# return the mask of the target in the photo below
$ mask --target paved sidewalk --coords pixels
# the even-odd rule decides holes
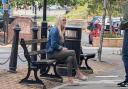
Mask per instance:
[[[113,48],[115,49],[109,48],[105,48],[103,49],[102,60],[104,62],[94,61],[99,59],[95,58],[94,60],[89,60],[89,65],[93,68],[94,72],[95,73],[87,76],[89,77],[87,81],[83,81],[75,80],[78,81],[80,84],[80,86],[67,86],[67,84],[66,83],[56,87],[52,88],[53,89],[100,89],[98,88],[103,89],[120,89],[120,88],[116,86],[117,82],[121,82],[123,80],[124,76],[123,64],[122,62],[120,53],[118,51],[121,49],[119,48]],[[85,47],[85,48],[83,49],[85,53],[86,51],[91,53],[92,52],[96,52],[97,50],[97,46],[96,48],[92,48],[92,51],[89,47],[89,49]],[[103,79],[105,77],[107,78],[104,80],[98,80],[102,78],[97,78],[97,80],[95,80],[95,78],[96,76],[103,77]],[[107,74],[107,72],[109,72],[112,74]],[[114,78],[112,77],[115,77],[115,80],[113,80]],[[105,75],[104,77],[103,76],[103,75],[104,73]],[[118,72],[115,72],[116,71]],[[119,76],[116,76],[117,75]],[[107,77],[108,76],[108,79]],[[106,84],[108,85],[105,85]]]
[[[18,68],[17,73],[14,74],[12,73],[7,72],[7,70],[1,70],[0,73],[0,83],[1,81],[0,85],[1,87],[0,89],[42,89],[43,86],[37,84],[37,85],[30,84],[32,85],[24,84],[19,84],[19,81],[26,76],[26,74],[27,70],[26,72],[27,67],[24,69],[19,69]],[[89,78],[90,77],[99,73],[101,73],[109,67],[110,68],[114,67],[114,66],[113,64],[109,64],[104,62],[102,63],[95,61],[90,61],[90,65],[94,65],[92,66],[94,70],[94,74],[88,74]],[[46,80],[44,80],[44,82],[47,87],[47,89],[50,89],[57,86],[62,85],[61,83],[57,82],[50,81]],[[63,79],[65,79],[64,82],[65,84],[66,82],[66,78]],[[31,78],[33,78],[32,76]]]
[[[0,89],[42,89],[43,86],[38,84],[20,84],[19,81],[26,76],[27,68],[27,63],[23,63],[19,62],[17,63],[21,63],[19,68],[19,66],[18,65],[17,73],[13,74],[14,73],[9,73],[8,71],[8,65],[6,65],[7,67],[4,69],[0,68],[0,83],[1,81],[0,86],[1,86]],[[114,51],[118,51],[118,49],[106,48],[108,49],[103,49],[103,52],[102,59],[104,62],[95,61],[97,60],[97,57],[89,61],[89,65],[93,68],[94,72],[94,74],[88,74],[83,71],[88,77],[89,75],[89,79],[93,78],[94,75],[98,75],[98,74],[102,73],[107,70],[108,71],[114,69],[117,65],[121,65],[119,60],[121,59],[121,55],[111,53]],[[41,78],[44,82],[47,88],[48,89],[53,89],[51,88],[55,89],[58,86],[65,84],[67,79],[64,76],[64,83],[55,82],[53,81],[45,80]],[[3,57],[7,57],[10,55],[6,56],[1,56],[4,55],[6,54],[5,53],[10,53],[11,45],[7,45],[9,46],[0,46],[0,53],[4,53],[4,54],[0,55],[0,59],[2,59]],[[88,53],[97,52],[97,48],[89,47],[91,48],[87,47],[83,47],[84,54],[85,53],[90,52]],[[19,51],[21,52],[22,51],[19,47]],[[33,75],[31,75],[31,78],[33,78]],[[115,60],[118,59],[118,61]],[[2,67],[1,65],[0,67]]]
[[[17,73],[11,73],[6,70],[1,70],[0,73],[0,83],[1,81],[0,85],[0,89],[43,89],[43,85],[39,84],[20,84],[19,81],[26,76],[26,74],[27,70],[26,72],[27,67],[24,71],[24,69],[19,69],[18,68]],[[60,85],[60,83],[47,80],[40,79],[45,82],[43,83],[46,85],[47,89],[49,89],[58,85]],[[33,79],[33,75],[31,75],[30,79]]]
[[[79,82],[80,85],[78,86],[68,86],[67,83],[63,84],[59,86],[57,86],[51,89],[121,89],[119,86],[118,88],[116,84],[122,81],[123,81],[124,77],[125,73],[124,75],[124,71],[123,64],[121,59],[121,55],[115,55],[111,54],[113,55],[103,55],[104,62],[93,61],[89,61],[89,63],[92,67],[94,70],[94,74],[90,75],[87,76],[89,76],[87,81],[83,81],[77,80],[75,81]],[[128,89],[126,88],[128,87],[124,88],[122,89]]]

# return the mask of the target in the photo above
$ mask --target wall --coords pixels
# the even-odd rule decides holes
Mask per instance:
[[[104,38],[103,41],[103,47],[122,47],[123,42],[123,38]],[[93,37],[93,46],[95,47],[99,47],[99,42],[100,44],[99,37]]]

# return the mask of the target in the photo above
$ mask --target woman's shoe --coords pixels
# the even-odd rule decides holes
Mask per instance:
[[[75,81],[71,80],[68,80],[68,86],[79,86],[79,83]]]
[[[68,83],[68,86],[77,86],[81,85],[77,82],[72,82],[74,83]]]
[[[87,80],[87,78],[78,68],[76,71],[76,76],[74,76],[80,80],[85,81]]]
[[[87,77],[83,75],[84,76],[75,76],[76,78],[80,80],[85,81],[87,80]]]

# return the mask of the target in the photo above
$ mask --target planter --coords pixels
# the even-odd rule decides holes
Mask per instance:
[[[122,47],[123,42],[123,38],[104,38],[103,41],[103,47]],[[100,43],[99,39],[100,41],[99,37],[93,37],[93,45],[94,47],[98,47],[99,45],[99,41]]]

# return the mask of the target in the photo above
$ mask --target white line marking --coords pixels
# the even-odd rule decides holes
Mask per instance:
[[[117,84],[117,83],[122,81],[120,80],[99,80],[97,81],[93,81],[81,82],[78,83],[82,84]]]
[[[64,87],[68,85],[66,84],[65,84],[58,86],[51,89],[59,89]]]
[[[96,81],[79,81],[80,86],[82,83],[82,85],[85,84],[116,84],[122,81],[123,80],[96,80],[98,81],[94,80]],[[59,89],[64,87],[68,85],[69,84],[65,84],[58,86],[51,89]]]
[[[112,78],[110,77],[116,78],[120,76],[116,75],[113,75],[111,76],[96,76],[94,77],[103,78],[110,78],[108,77]]]

